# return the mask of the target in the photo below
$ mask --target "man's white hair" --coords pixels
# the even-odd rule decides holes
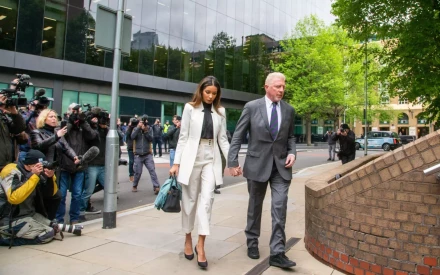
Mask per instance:
[[[266,76],[265,84],[268,85],[272,83],[273,79],[281,79],[285,81],[286,79],[285,75],[279,72],[274,72],[269,74],[268,74],[267,78]]]
[[[68,113],[70,114],[72,112],[72,108],[73,108],[79,104],[76,103],[71,103],[68,108]]]

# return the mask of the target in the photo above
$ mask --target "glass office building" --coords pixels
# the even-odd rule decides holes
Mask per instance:
[[[181,113],[184,103],[189,100],[198,83],[204,76],[213,75],[218,78],[223,88],[223,104],[228,110],[228,126],[232,131],[243,104],[264,94],[264,79],[270,69],[270,56],[280,50],[278,41],[288,34],[299,19],[312,13],[327,22],[334,20],[330,13],[331,1],[327,0],[125,0],[125,12],[132,16],[131,56],[123,56],[121,64],[119,113],[123,117],[146,113],[151,116],[169,120],[173,115]],[[101,106],[110,110],[110,99],[113,53],[94,48],[97,5],[103,5],[116,10],[118,0],[0,0],[0,86],[10,81],[15,73],[29,73],[35,86],[47,88],[54,98],[53,108],[59,112],[65,112],[70,103],[75,102]],[[33,88],[29,88],[28,94],[32,94]]]

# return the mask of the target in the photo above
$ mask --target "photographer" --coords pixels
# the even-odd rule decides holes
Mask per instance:
[[[324,140],[327,141],[329,148],[328,147],[329,154],[329,158],[326,160],[329,161],[333,161],[335,160],[335,156],[336,142],[337,141],[333,140],[333,136],[336,134],[331,130],[332,129],[328,130],[324,136]]]
[[[57,195],[57,186],[54,171],[44,167],[45,156],[41,151],[31,149],[26,155],[23,161],[19,161],[18,164],[8,164],[2,171],[0,175],[1,179],[1,187],[4,192],[1,196],[2,201],[6,195],[7,203],[3,204],[1,216],[6,217],[2,220],[4,226],[0,228],[0,245],[8,245],[13,246],[17,245],[46,243],[50,241],[54,238],[56,232],[51,225],[50,217],[46,212],[45,207],[42,203],[42,199],[51,197]]]
[[[158,156],[157,155],[157,154],[156,148],[158,144],[159,153],[159,157],[162,157],[162,143],[163,127],[162,127],[159,119],[156,119],[154,125],[152,126],[153,138],[153,145],[154,157]]]
[[[70,158],[65,155],[61,156],[60,170],[61,168],[59,183],[61,198],[61,202],[55,217],[59,223],[64,223],[64,219],[66,208],[66,198],[68,188],[71,192],[70,217],[70,223],[75,224],[79,222],[81,198],[85,179],[85,174],[87,170],[87,166],[85,163],[78,168]],[[98,138],[98,133],[92,129],[90,125],[86,120],[86,115],[82,111],[79,104],[73,103],[68,108],[69,118],[67,122],[67,132],[64,137],[67,143],[77,155],[84,155],[90,147],[89,144]],[[93,118],[92,120],[93,124],[98,122],[98,118]]]
[[[37,123],[36,125],[38,129],[31,132],[31,147],[44,153],[48,161],[58,164],[64,154],[69,158],[75,162],[75,164],[79,163],[79,160],[75,152],[67,143],[64,137],[67,132],[67,127],[58,128],[58,120],[57,113],[49,108],[42,111],[37,119]],[[57,195],[56,202],[47,202],[47,209],[50,220],[54,219],[61,200],[61,194]],[[50,207],[51,203],[54,207]]]
[[[151,144],[152,138],[149,127],[147,121],[140,121],[135,129],[134,127],[131,137],[133,140],[133,152],[135,156],[134,161],[134,171],[135,173],[132,191],[137,193],[137,186],[142,174],[143,164],[147,168],[150,174],[153,185],[155,195],[157,195],[160,189],[160,185],[155,171],[155,166],[153,158],[151,154]]]
[[[90,112],[89,118],[92,129],[94,130],[97,136],[94,140],[90,142],[90,146],[95,146],[99,148],[99,153],[88,165],[86,178],[81,196],[80,211],[80,220],[85,220],[85,214],[97,214],[101,212],[101,210],[96,210],[93,206],[89,205],[89,200],[93,193],[97,182],[103,187],[105,187],[105,161],[106,141],[106,137],[109,130],[108,125],[110,121],[109,113],[104,111],[99,107],[93,107]]]
[[[32,131],[37,130],[37,121],[36,123],[38,117],[42,111],[47,109],[50,103],[53,99],[44,96],[46,90],[42,89],[38,89],[40,90],[35,91],[34,98],[30,102],[28,106],[28,111],[23,114],[24,119],[26,124],[26,133],[30,136]],[[30,141],[26,144],[20,145],[19,159],[23,159],[25,154],[31,147]]]
[[[8,164],[14,161],[15,159],[13,155],[11,135],[20,135],[24,131],[26,127],[25,122],[23,118],[18,112],[16,106],[11,106],[7,104],[9,100],[7,96],[1,93],[0,98],[0,170]]]
[[[170,162],[170,167],[172,167],[174,163],[175,152],[177,145],[180,133],[181,117],[174,114],[172,122],[174,124],[168,128],[167,134],[167,138],[169,142]]]
[[[133,139],[131,137],[134,127],[138,126],[139,121],[135,118],[131,118],[128,125],[127,129],[125,133],[125,139],[127,147],[127,151],[129,159],[129,163],[128,167],[129,171],[129,178],[130,182],[134,182],[134,172],[133,168],[134,162],[133,143]]]
[[[355,135],[353,131],[351,131],[348,125],[344,123],[343,125],[342,123],[340,129],[337,130],[336,135],[332,136],[333,141],[335,141],[339,140],[340,145],[340,149],[338,155],[338,156],[342,163],[343,164],[347,163],[355,159],[356,154],[355,143]]]

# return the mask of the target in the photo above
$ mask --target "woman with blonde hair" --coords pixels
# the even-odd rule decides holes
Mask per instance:
[[[219,147],[227,159],[229,145],[226,133],[226,121],[225,110],[220,104],[221,88],[217,79],[212,76],[206,76],[199,84],[191,102],[185,105],[182,117],[179,138],[175,154],[174,164],[170,170],[170,175],[177,175],[177,181],[182,184],[182,227],[186,235],[184,251],[185,256],[189,261],[194,258],[191,233],[194,228],[196,213],[198,218],[198,242],[195,248],[198,265],[202,268],[206,268],[208,264],[205,253],[204,245],[206,236],[210,234],[210,220],[215,186],[223,184],[222,173],[222,162]]]
[[[67,132],[67,125],[61,129],[58,126],[59,122],[57,113],[53,110],[49,109],[44,109],[39,115],[36,121],[37,130],[33,130],[31,133],[31,147],[42,152],[46,155],[46,161],[52,162],[60,159],[59,153],[63,153],[73,160],[78,163],[79,162],[75,152],[67,143],[63,137]]]

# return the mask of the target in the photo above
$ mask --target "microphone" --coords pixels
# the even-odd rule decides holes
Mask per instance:
[[[84,155],[78,157],[80,160],[81,161],[79,165],[78,164],[78,169],[82,168],[80,167],[90,162],[96,157],[97,157],[100,151],[98,147],[94,146],[92,146],[89,150],[84,153]]]
[[[45,90],[44,89],[40,89],[36,91],[35,92],[35,97],[40,97],[44,95],[45,94]]]

